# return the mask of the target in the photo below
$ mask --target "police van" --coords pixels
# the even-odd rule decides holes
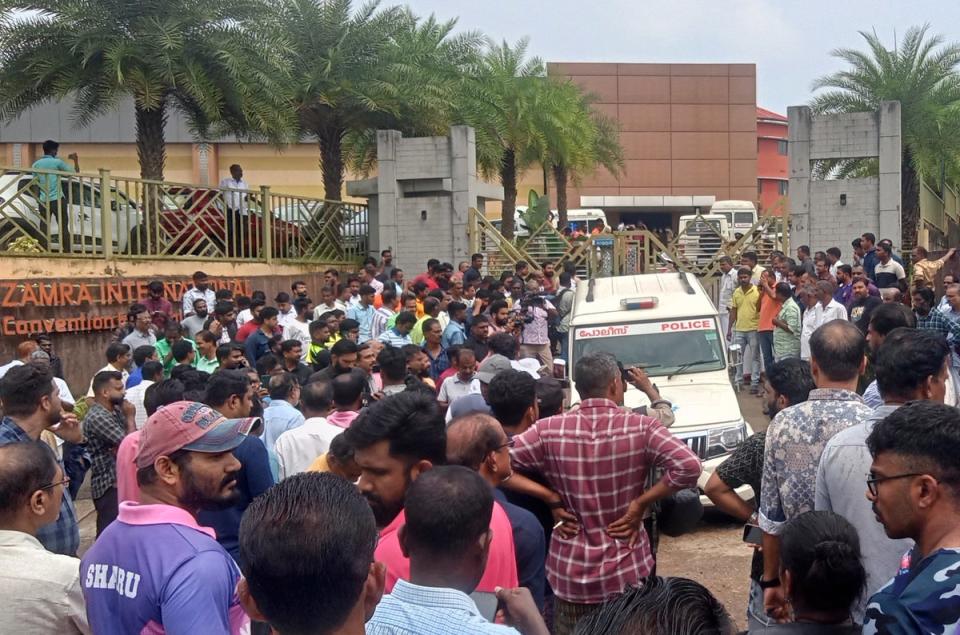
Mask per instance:
[[[716,307],[694,275],[674,272],[591,279],[578,284],[569,334],[570,370],[574,389],[576,385],[575,367],[579,357],[598,352],[610,352],[625,368],[639,367],[645,370],[663,397],[672,403],[675,421],[669,429],[700,457],[704,470],[698,482],[704,506],[713,504],[701,493],[711,472],[753,432],[742,416],[729,373],[724,339]],[[649,404],[646,394],[627,384],[623,404],[631,409]],[[743,499],[752,498],[753,492],[747,485],[736,490]],[[574,390],[572,403],[580,400]]]

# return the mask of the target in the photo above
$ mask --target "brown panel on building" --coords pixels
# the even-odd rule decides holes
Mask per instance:
[[[579,192],[580,196],[605,196],[616,195],[620,192],[618,188],[588,186],[590,187],[583,187],[579,188]],[[576,202],[576,207],[579,207],[579,200],[575,200],[572,198],[568,198],[571,208]]]
[[[671,126],[670,104],[619,104],[618,111],[622,131],[669,131]]]
[[[757,153],[757,139],[755,134],[750,132],[730,132],[729,137],[730,159],[756,159]]]
[[[671,75],[675,77],[680,76],[728,76],[728,64],[669,64]]]
[[[620,187],[671,187],[671,160],[627,160],[623,176],[620,181]]]
[[[727,104],[729,100],[729,80],[726,76],[722,77],[709,77],[675,76],[671,78],[671,103],[704,104]]]
[[[618,78],[619,98],[621,103],[641,103],[645,104],[656,103],[670,103],[670,78],[662,76],[625,76]]]
[[[734,77],[756,77],[756,64],[728,64],[729,76]]]
[[[616,75],[616,64],[604,63],[559,62],[551,62],[547,64],[547,70],[549,75],[567,76],[575,76],[579,75],[586,76],[593,75],[597,76],[608,75]]]
[[[673,160],[673,186],[729,186],[729,161],[723,160]]]
[[[729,155],[729,147],[728,132],[674,132],[671,136],[672,141],[671,150],[673,159],[727,159]]]
[[[746,160],[730,160],[730,185],[733,187],[743,187],[752,186],[755,190],[757,181],[756,172],[756,159],[750,159]]]
[[[617,177],[604,168],[601,167],[584,177],[583,181],[589,183],[593,186],[602,187],[616,187],[619,185]]]
[[[742,200],[757,201],[757,187],[755,185],[751,187],[730,187],[729,200]]]
[[[580,75],[571,77],[572,81],[581,87],[584,91],[593,95],[602,103],[617,103],[618,99],[617,88],[617,77],[613,76],[597,76]]]
[[[675,132],[686,131],[727,131],[729,123],[728,105],[682,105],[672,104],[671,109],[671,130]]]
[[[729,105],[729,131],[748,131],[756,134],[756,107],[753,105]]]
[[[620,137],[625,159],[671,159],[671,134],[667,132],[622,132]]]
[[[714,196],[716,200],[731,200],[730,188],[717,186],[718,187],[708,187],[678,186],[671,189],[671,195],[680,196]]]
[[[637,63],[635,64],[627,63],[625,64],[617,64],[617,74],[621,76],[670,76],[670,64],[647,64]]]
[[[747,104],[753,107],[756,102],[756,81],[754,77],[729,77],[729,104]]]
[[[665,192],[670,193],[662,187],[620,187],[620,195],[627,196],[661,196],[665,195]]]
[[[594,110],[615,120],[618,118],[618,105],[615,103],[593,103],[591,105]]]

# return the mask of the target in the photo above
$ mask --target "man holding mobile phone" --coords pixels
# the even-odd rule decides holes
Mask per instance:
[[[710,477],[705,488],[705,493],[719,509],[745,523],[743,541],[759,547],[763,534],[758,525],[757,511],[754,506],[759,497],[766,437],[765,432],[757,432],[742,443],[727,460],[720,465]],[[772,419],[781,409],[806,401],[809,393],[815,386],[808,362],[795,358],[790,358],[774,363],[762,379],[763,413]],[[772,623],[772,619],[766,615],[763,603],[763,592],[759,585],[763,571],[763,560],[761,551],[757,547],[752,560],[747,618],[749,630],[759,629]],[[754,491],[754,505],[746,502],[734,490],[744,484],[749,485]]]

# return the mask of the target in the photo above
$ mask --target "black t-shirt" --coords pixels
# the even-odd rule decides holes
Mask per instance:
[[[867,298],[854,300],[851,305],[848,311],[849,320],[854,323],[863,334],[866,334],[867,329],[873,310],[882,303],[882,299],[872,296],[868,296]]]

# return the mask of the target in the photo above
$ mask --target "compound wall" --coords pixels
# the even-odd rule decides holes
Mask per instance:
[[[882,102],[878,111],[814,116],[809,106],[788,107],[789,130],[790,194],[791,228],[790,241],[792,245],[808,245],[814,250],[823,250],[837,245],[846,254],[850,252],[849,241],[865,232],[872,232],[879,238],[891,239],[896,247],[901,247],[901,130],[899,102]],[[879,166],[878,176],[843,180],[821,180],[813,178],[814,163],[823,160],[877,158]]]

